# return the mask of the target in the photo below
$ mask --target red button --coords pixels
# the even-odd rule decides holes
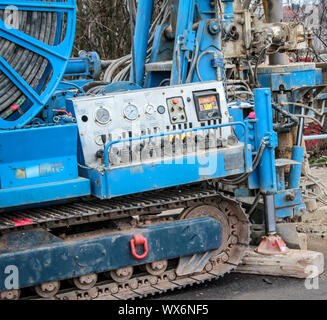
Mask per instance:
[[[179,103],[179,99],[177,98],[173,98],[172,101],[174,105],[175,103],[175,105]]]

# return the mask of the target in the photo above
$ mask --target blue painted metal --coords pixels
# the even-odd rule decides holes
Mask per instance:
[[[292,164],[290,168],[289,181],[289,188],[299,188],[301,175],[303,158],[304,156],[304,148],[299,146],[293,146],[292,151],[292,160],[299,162],[299,164]]]
[[[171,160],[128,166],[130,167],[114,168],[108,170],[103,174],[100,172],[90,169],[81,169],[81,172],[87,170],[85,177],[88,177],[92,182],[91,188],[92,194],[102,199],[160,189],[181,185],[240,174],[246,172],[244,162],[244,148],[224,149],[208,152],[206,155],[200,156],[193,155],[185,156]],[[227,170],[228,157],[233,157],[239,159],[237,163],[233,169]],[[251,157],[246,160],[251,162]]]
[[[190,55],[190,51],[194,49],[195,32],[192,30],[193,26],[194,12],[194,8],[195,0],[180,0],[178,8],[178,16],[175,37],[175,43],[173,55],[173,63],[171,77],[171,85],[181,84],[186,82],[187,73],[188,69]]]
[[[85,178],[79,177],[74,179],[48,183],[31,185],[4,189],[0,189],[0,209],[13,209],[17,210],[27,206],[28,205],[35,205],[39,206],[43,203],[55,202],[56,203],[60,202],[65,199],[73,199],[85,196],[89,196],[91,193],[91,188],[90,181]]]
[[[76,17],[76,11],[75,0],[67,0],[66,2],[40,1],[31,1],[11,0],[10,5],[16,6],[19,10],[57,12],[59,14],[66,13],[66,35],[62,42],[52,46],[46,44],[16,29],[7,27],[4,21],[0,20],[0,37],[4,38],[14,43],[40,55],[48,60],[53,70],[47,69],[48,72],[52,71],[52,76],[45,90],[40,95],[35,88],[31,88],[19,74],[9,65],[7,61],[0,57],[0,69],[16,86],[29,100],[33,105],[30,109],[25,112],[21,117],[13,121],[6,121],[0,118],[0,128],[2,129],[23,126],[33,119],[46,103],[54,92],[60,81],[66,68],[67,62],[70,57],[73,45],[75,31]],[[0,3],[0,9],[5,9],[8,5],[8,1],[1,0]]]
[[[128,266],[143,264],[164,259],[172,259],[180,256],[215,250],[221,245],[222,239],[221,223],[213,218],[203,217],[141,227],[122,233],[115,231],[93,237],[86,236],[76,240],[65,241],[42,230],[37,230],[11,233],[4,235],[0,238],[0,280],[4,274],[1,269],[8,265],[14,265],[18,267],[19,275],[19,287],[26,287],[50,281],[76,277],[87,274],[101,272]],[[135,259],[131,253],[130,241],[137,234],[141,234],[147,239],[149,251],[147,257],[142,260]],[[0,291],[5,290],[5,280],[0,282]]]
[[[221,43],[218,39],[218,35],[210,33],[207,23],[211,20],[201,20],[199,24],[196,40],[199,45],[197,61],[200,76],[202,81],[216,80],[222,80],[223,79],[222,75],[224,74],[223,58],[221,50]],[[196,72],[193,72],[192,82],[199,82],[200,80]],[[217,69],[221,70],[219,79],[217,75]]]
[[[167,29],[168,25],[157,26],[150,58],[150,63],[167,62],[172,60],[172,66],[171,70],[163,70],[149,71],[146,76],[145,87],[154,87],[167,84],[171,85],[189,82],[196,82],[200,81],[196,71],[197,64],[203,81],[222,79],[224,74],[223,69],[223,59],[221,51],[221,43],[220,36],[221,32],[216,11],[212,7],[211,1],[189,0],[184,0],[171,4],[178,7],[173,9],[178,12],[176,30],[171,30],[175,33],[167,36]],[[195,22],[199,23],[195,31],[192,29]]]
[[[134,56],[134,62],[131,67],[130,81],[135,83],[142,87],[143,86],[145,65],[147,52],[148,41],[150,26],[152,18],[153,4],[153,0],[139,0],[138,2],[136,23],[135,27],[134,42],[134,46],[132,56]]]
[[[264,193],[275,193],[276,216],[280,217],[291,216],[303,208],[298,189],[299,169],[294,167],[290,184],[293,189],[285,189],[284,179],[277,180],[274,153],[277,141],[273,128],[271,104],[271,94],[269,89],[256,89],[255,94],[256,120],[244,119],[241,107],[232,109],[231,114],[234,118],[234,122],[226,125],[211,126],[114,141],[107,144],[105,148],[105,170],[101,172],[94,169],[81,167],[77,169],[76,153],[81,152],[81,147],[76,145],[77,138],[76,125],[24,129],[24,134],[16,130],[0,133],[0,182],[0,208],[58,200],[90,194],[90,182],[93,195],[102,199],[234,175],[252,171],[252,161],[263,137],[268,138],[268,143],[259,166],[249,177],[248,189],[259,189]],[[130,90],[137,88],[158,86],[163,80],[170,79],[171,85],[186,82],[190,66],[190,60],[195,53],[202,80],[215,80],[223,71],[220,35],[220,21],[212,7],[210,1],[194,0],[180,0],[178,6],[177,27],[174,40],[166,38],[164,31],[167,25],[159,26],[156,31],[150,62],[159,62],[173,60],[171,71],[153,72],[147,74],[145,84],[143,85],[149,31],[153,7],[153,0],[139,0],[134,43],[135,66],[132,65],[131,82],[122,82],[108,85],[102,93]],[[48,100],[65,71],[65,76],[78,75],[84,77],[96,75],[101,66],[100,58],[94,52],[89,56],[82,56],[67,63],[72,45],[75,25],[75,5],[74,0],[63,2],[21,1],[13,0],[19,9],[51,11],[68,14],[68,33],[64,41],[56,47],[51,48],[14,30],[8,30],[1,21],[0,26],[0,35],[48,58],[54,70],[54,75],[45,93],[39,96],[37,90],[31,90],[5,61],[0,60],[0,69],[6,73],[35,105],[21,118],[9,124],[15,126],[22,125],[31,120]],[[238,137],[246,146],[250,144],[253,148],[223,148],[216,150],[211,150],[200,156],[194,155],[182,156],[166,162],[162,160],[122,167],[113,167],[109,166],[108,151],[111,146],[120,143],[177,135],[232,125]],[[305,85],[313,85],[321,82],[321,72],[311,65],[300,65],[286,66],[279,70],[267,67],[258,69],[258,77],[261,85],[269,87],[276,93],[281,88],[288,90]],[[61,82],[55,94],[42,113],[45,122],[52,122],[55,115],[54,109],[66,109],[66,99],[83,93],[82,86],[93,80],[76,80],[68,82]],[[233,0],[223,0],[224,9],[223,24],[226,31],[233,20]],[[229,156],[239,155],[240,160],[237,167],[227,170],[225,164]],[[24,139],[25,146],[19,145],[19,150],[9,155],[5,152]],[[188,81],[193,82],[201,81],[194,70]],[[19,169],[29,178],[21,179],[13,173]],[[295,194],[295,199],[291,201],[286,192]],[[198,22],[196,32],[193,29],[194,20]],[[67,91],[76,87],[79,93]],[[245,194],[245,190],[239,190],[235,194]],[[214,167],[205,167],[209,163]],[[0,127],[5,127],[0,120]],[[58,163],[63,164],[63,168]]]
[[[317,70],[315,67],[315,64],[311,64],[299,63],[300,64],[295,64],[283,66],[271,66],[273,67],[265,66],[258,69],[258,80],[261,86],[265,88],[271,88],[271,90],[279,92],[281,88],[284,90],[289,90],[303,86],[312,86],[317,84],[316,74]]]
[[[276,212],[276,216],[280,218],[289,217],[293,217],[293,216],[302,214],[304,213],[299,210],[294,208],[304,205],[302,203],[301,190],[299,189],[291,189],[289,190],[282,190],[278,192],[274,195],[275,208]]]
[[[222,1],[224,8],[224,21],[228,23],[232,23],[234,18],[233,5],[234,0],[222,0]]]
[[[77,85],[75,80],[75,82],[67,82],[61,83],[60,88],[63,88],[55,91],[55,92],[44,108],[42,110],[42,119],[38,118],[34,118],[34,123],[47,123],[51,124],[55,122],[55,117],[65,113],[57,111],[59,110],[67,111],[66,103],[68,99],[81,95],[85,92],[81,87]],[[78,92],[71,90],[72,89],[78,89]],[[74,119],[72,116],[70,122]]]
[[[77,136],[78,132],[77,125],[71,124],[66,125],[46,126],[33,127],[24,129],[8,130],[0,131],[0,208],[4,207],[22,205],[59,199],[86,195],[90,193],[89,181],[83,179],[79,179],[78,175],[77,160]]]
[[[121,92],[135,90],[139,90],[143,88],[139,86],[139,85],[132,82],[126,81],[119,81],[121,82],[117,82],[109,84],[102,89],[99,93],[99,95],[104,94],[112,93],[117,92]]]
[[[255,101],[255,110],[257,121],[256,131],[257,139],[257,146],[256,150],[258,150],[261,142],[263,138],[268,138],[268,143],[263,153],[260,163],[258,167],[259,173],[260,189],[262,193],[275,193],[277,190],[277,182],[275,164],[275,159],[274,150],[277,145],[277,136],[273,129],[272,111],[271,102],[271,93],[270,89],[254,89]]]
[[[285,190],[285,172],[284,167],[280,167],[278,168],[277,169],[277,185],[278,191]]]
[[[96,78],[100,75],[101,71],[101,61],[99,55],[95,52],[81,52],[78,58],[73,58],[69,60],[65,71],[64,76],[77,76],[81,78],[88,78],[86,77]]]

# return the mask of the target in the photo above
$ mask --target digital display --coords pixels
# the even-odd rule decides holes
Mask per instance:
[[[198,119],[200,121],[205,121],[212,120],[221,119],[220,101],[220,97],[216,90],[212,89],[212,90],[201,91],[195,92],[193,93],[194,101]]]
[[[218,108],[218,106],[216,96],[212,95],[212,96],[199,97],[198,99],[200,110],[201,111],[206,111],[217,110]]]

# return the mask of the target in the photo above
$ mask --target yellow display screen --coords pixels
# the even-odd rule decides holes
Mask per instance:
[[[213,95],[211,96],[199,97],[198,100],[200,108],[200,111],[208,111],[218,109],[217,100],[215,96]]]

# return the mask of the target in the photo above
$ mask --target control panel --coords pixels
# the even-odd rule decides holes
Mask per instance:
[[[187,119],[183,97],[174,97],[172,98],[168,98],[167,101],[167,106],[169,111],[170,119],[171,123],[174,124],[179,123],[183,123],[187,122]]]
[[[76,98],[70,100],[78,125],[81,144],[83,150],[84,164],[91,167],[98,167],[103,165],[104,147],[108,142],[149,135],[173,132],[217,125],[229,122],[229,116],[222,82],[212,81],[208,82],[167,87],[163,87],[115,93],[99,96],[91,96]],[[229,136],[233,134],[231,127],[225,127],[214,130],[205,130],[177,135],[153,138],[143,141],[137,140],[133,142],[114,144],[110,151],[109,159],[112,164],[118,165],[123,163],[127,164],[134,160],[150,159],[162,155],[183,154],[194,151],[196,145],[202,145],[201,148],[222,146]],[[209,142],[208,137],[213,137]]]

